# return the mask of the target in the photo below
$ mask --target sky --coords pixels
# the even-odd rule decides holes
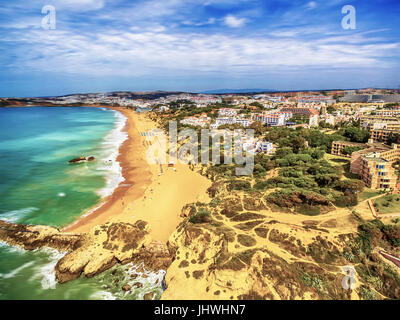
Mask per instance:
[[[400,0],[320,0],[310,1],[288,0],[57,0],[0,0],[0,97],[55,96],[64,94],[115,91],[142,91],[159,90],[199,92],[218,89],[246,89],[301,90],[378,87],[383,88],[400,88]],[[355,29],[343,29],[342,20],[349,11],[341,12],[346,4],[354,7],[356,20]],[[55,8],[55,28],[42,28],[49,11],[41,11],[45,5]]]

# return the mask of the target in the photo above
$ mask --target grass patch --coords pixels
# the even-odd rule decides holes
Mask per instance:
[[[347,164],[350,163],[350,162],[349,158],[339,156],[335,155],[329,154],[326,153],[324,156],[324,160],[328,161],[332,166],[342,166]]]
[[[381,191],[372,189],[365,188],[363,192],[358,195],[358,197],[360,202],[380,195],[381,193]]]
[[[304,204],[295,209],[297,212],[304,215],[312,216],[316,216],[320,214],[321,212],[320,208],[316,206],[312,206],[305,204]]]
[[[377,199],[373,201],[375,206],[379,213],[383,214],[400,213],[400,195],[393,194],[389,194]]]

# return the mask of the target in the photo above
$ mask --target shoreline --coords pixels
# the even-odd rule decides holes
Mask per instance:
[[[99,203],[85,212],[71,224],[63,228],[62,232],[86,233],[96,226],[110,222],[124,222],[133,223],[140,219],[149,223],[151,238],[155,241],[167,242],[169,238],[183,220],[180,216],[182,208],[187,204],[199,201],[204,202],[209,200],[206,190],[211,186],[211,182],[206,178],[191,170],[186,164],[177,163],[174,168],[170,168],[166,165],[149,164],[146,160],[146,147],[152,144],[144,137],[139,132],[146,132],[157,128],[155,123],[136,111],[122,107],[89,106],[111,109],[122,113],[127,119],[123,130],[127,133],[128,137],[119,148],[119,154],[116,160],[120,164],[124,181],[120,183],[111,195],[106,197]]]
[[[132,199],[135,200],[141,197],[143,193],[142,189],[148,186],[151,181],[151,174],[146,167],[146,164],[141,161],[137,162],[136,167],[131,168],[127,154],[134,149],[134,150],[139,149],[139,143],[133,137],[132,133],[136,128],[129,110],[120,107],[88,106],[95,108],[105,108],[119,112],[125,116],[126,120],[125,125],[121,132],[127,132],[127,139],[120,145],[116,160],[119,164],[121,168],[121,173],[124,180],[118,184],[118,185],[109,196],[102,198],[101,201],[91,208],[87,210],[77,219],[73,223],[61,229],[64,232],[87,232],[93,227],[99,224],[92,225],[95,219],[97,223],[102,218],[103,213],[110,209],[119,200],[124,198],[129,188],[136,186],[138,191],[137,195]],[[142,173],[142,177],[134,182],[131,176],[137,172],[135,171],[140,171],[136,173]],[[89,230],[88,226],[91,226]]]

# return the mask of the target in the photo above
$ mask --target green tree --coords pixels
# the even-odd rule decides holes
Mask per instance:
[[[369,140],[370,136],[370,134],[368,131],[355,127],[349,127],[345,129],[343,135],[348,138],[353,142],[365,143]]]
[[[266,132],[266,128],[263,123],[259,122],[260,121],[255,121],[250,125],[250,129],[253,129],[255,131],[255,135],[262,135]]]
[[[390,145],[394,143],[399,143],[400,141],[400,135],[398,134],[396,134],[390,133],[388,137],[387,144]]]

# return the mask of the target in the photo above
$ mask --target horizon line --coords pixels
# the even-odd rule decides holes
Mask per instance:
[[[318,89],[281,90],[265,89],[255,89],[257,88],[249,89],[215,89],[196,91],[167,90],[142,90],[134,91],[126,90],[90,92],[80,92],[70,93],[59,95],[37,96],[16,96],[0,97],[0,99],[13,99],[36,98],[55,98],[68,96],[81,95],[99,94],[112,93],[124,93],[122,92],[138,94],[142,93],[145,94],[149,94],[159,92],[159,93],[176,94],[197,94],[216,95],[239,94],[251,94],[274,93],[282,93],[305,92],[320,92],[327,91],[325,92],[336,91],[342,91],[365,90],[369,89],[376,90],[400,90],[400,88],[371,87],[360,87],[358,88],[340,88]],[[233,92],[226,92],[231,91]]]

